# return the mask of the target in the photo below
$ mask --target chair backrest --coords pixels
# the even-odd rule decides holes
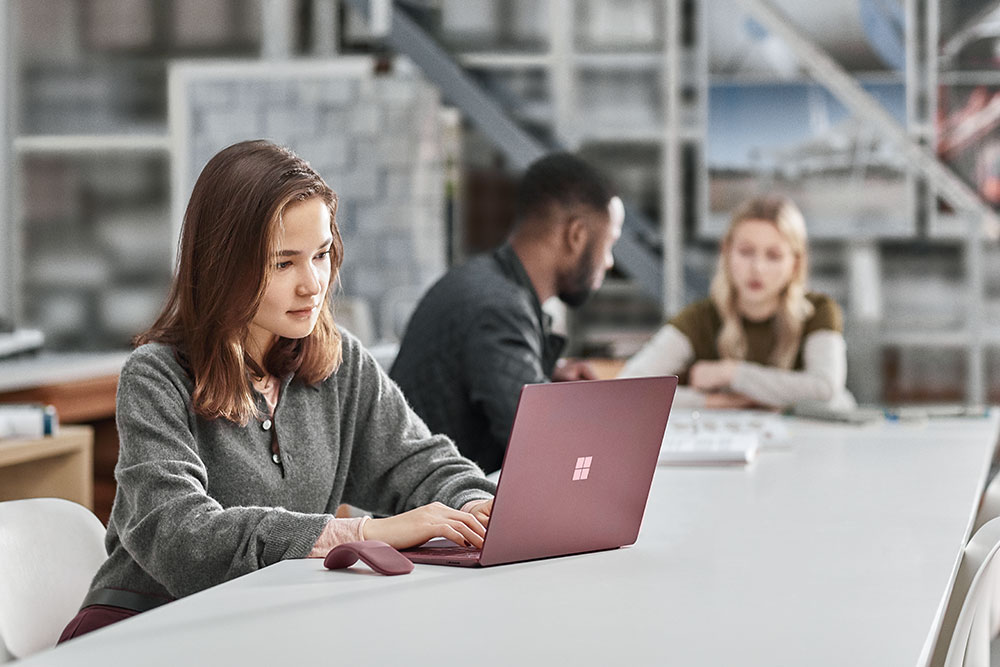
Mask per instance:
[[[973,533],[977,532],[985,523],[1000,516],[1000,475],[994,475],[984,491],[973,529]],[[997,574],[993,577],[997,594],[993,596],[993,601],[991,607],[990,636],[991,640],[1000,636],[1000,569],[998,569]]]
[[[96,571],[106,558],[104,540],[106,531],[100,520],[84,507],[69,501],[52,497],[0,502],[0,642],[13,657],[21,658],[54,645],[66,625],[77,613]]]
[[[997,588],[996,578],[1000,573],[1000,558],[996,558],[1000,550],[1000,517],[985,523],[973,536],[965,548],[937,641],[931,663],[932,667],[988,667],[991,631],[991,609]]]
[[[1000,475],[995,475],[985,489],[977,515],[973,531],[975,532],[991,519],[1000,517]]]

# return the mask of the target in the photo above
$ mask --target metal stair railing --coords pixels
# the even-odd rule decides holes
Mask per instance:
[[[516,169],[523,170],[534,161],[549,152],[565,149],[556,143],[546,145],[518,125],[490,93],[462,68],[448,52],[397,4],[390,13],[390,21],[383,39],[384,43],[397,53],[405,55],[421,69],[426,77],[438,87],[444,99],[459,109],[495,146]],[[637,212],[629,202],[625,202],[626,217],[621,236],[614,248],[617,268],[636,282],[643,293],[660,302],[663,286],[661,263],[658,250],[649,240],[658,238],[656,225]],[[369,0],[348,0],[349,4],[367,17],[369,10]]]

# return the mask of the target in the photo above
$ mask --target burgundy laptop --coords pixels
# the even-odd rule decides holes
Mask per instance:
[[[522,390],[502,468],[488,530],[482,550],[458,547],[444,540],[401,552],[415,563],[472,566],[485,566],[615,548],[636,542],[677,382],[674,376],[653,377],[525,385]]]

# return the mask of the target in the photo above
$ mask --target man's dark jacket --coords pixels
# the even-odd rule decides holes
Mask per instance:
[[[424,296],[412,316],[390,375],[400,386],[416,412],[434,433],[444,433],[455,440],[461,452],[489,472],[500,469],[522,385],[549,381],[566,339],[550,332],[550,318],[543,310],[525,269],[511,246],[507,243],[491,253],[477,256],[443,276]]]

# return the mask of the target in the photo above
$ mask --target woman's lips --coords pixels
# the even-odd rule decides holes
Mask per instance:
[[[296,317],[303,318],[310,317],[317,308],[314,306],[309,308],[287,311],[291,316]]]

